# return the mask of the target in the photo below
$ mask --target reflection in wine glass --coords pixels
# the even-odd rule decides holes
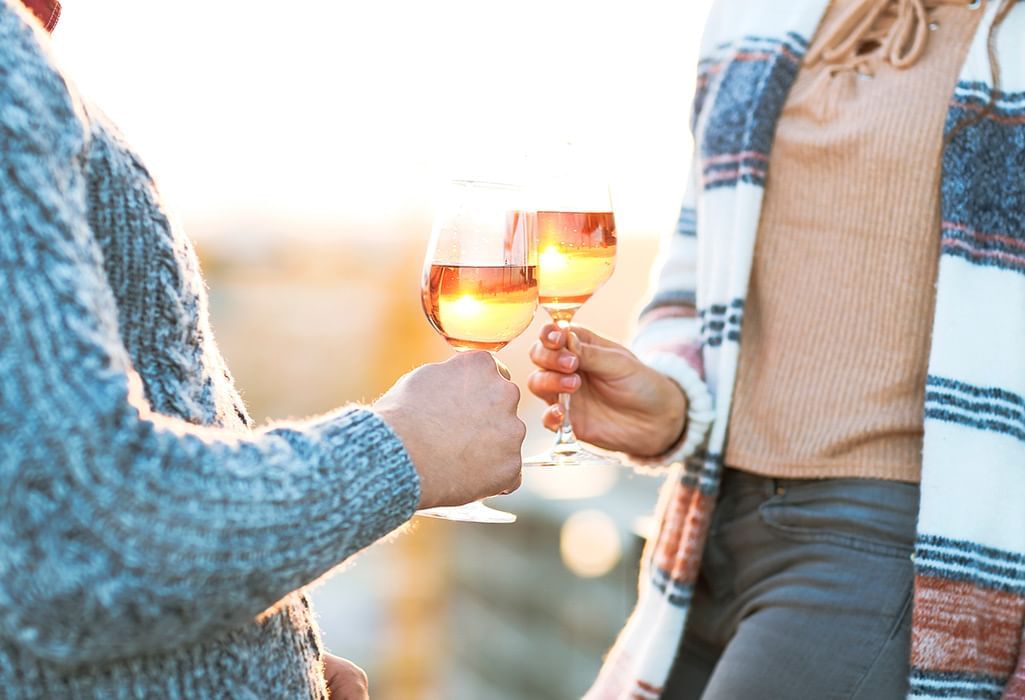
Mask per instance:
[[[439,205],[425,259],[421,289],[424,312],[434,329],[458,351],[479,350],[495,352],[519,335],[529,326],[535,314],[538,300],[535,215],[524,208],[523,191],[513,185],[462,180],[450,183]],[[476,502],[464,506],[431,508],[418,511],[418,515],[473,522],[512,523],[517,517]]]

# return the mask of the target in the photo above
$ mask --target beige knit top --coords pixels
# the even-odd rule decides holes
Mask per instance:
[[[804,478],[859,477],[917,482],[920,478],[924,388],[933,309],[940,226],[939,189],[943,130],[949,99],[981,14],[966,0],[834,0],[827,13],[783,109],[775,137],[744,320],[742,347],[725,459],[728,465],[764,475]]]

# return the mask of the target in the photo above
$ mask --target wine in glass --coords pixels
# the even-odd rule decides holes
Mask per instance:
[[[437,212],[424,264],[422,283],[422,303],[425,314],[436,331],[458,351],[476,350],[497,351],[523,332],[532,322],[538,303],[535,221],[534,213],[524,208],[523,191],[514,185],[463,180],[448,185]],[[418,511],[419,515],[471,522],[512,523],[516,516],[476,502],[456,507],[437,507]]]
[[[615,265],[617,243],[615,223],[608,184],[586,172],[579,172],[572,175],[552,177],[539,194],[537,217],[538,246],[539,302],[561,329],[568,329],[576,312],[612,275]],[[525,460],[525,466],[559,466],[620,465],[618,459],[587,450],[575,437],[570,419],[570,394],[561,392],[559,400],[563,415],[562,424],[557,432],[555,444],[548,452]]]

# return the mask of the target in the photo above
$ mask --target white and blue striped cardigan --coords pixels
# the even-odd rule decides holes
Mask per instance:
[[[915,584],[910,686],[911,698],[1025,698],[1025,655],[1021,654],[1025,612],[1025,5],[1012,9],[999,31],[1000,88],[993,113],[957,134],[943,153],[941,254],[926,394],[921,506],[915,550]],[[740,346],[744,305],[776,122],[807,47],[828,4],[827,0],[719,0],[713,7],[703,42],[694,110],[695,158],[679,225],[665,248],[654,296],[645,313],[635,347],[640,355],[683,385],[690,398],[690,425],[659,505],[659,525],[644,554],[639,602],[587,698],[657,698],[671,666],[685,622],[719,480]],[[951,99],[946,129],[981,111],[993,92],[986,40],[999,3],[992,1],[980,9],[985,13]]]

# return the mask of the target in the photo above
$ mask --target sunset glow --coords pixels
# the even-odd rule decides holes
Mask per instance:
[[[271,228],[293,236],[324,229],[365,235],[369,228],[401,230],[404,221],[430,211],[434,180],[470,154],[477,158],[491,150],[525,151],[554,138],[569,138],[601,148],[610,169],[619,225],[625,235],[662,232],[672,227],[685,176],[684,160],[690,148],[687,120],[699,34],[708,1],[667,3],[650,0],[630,4],[531,0],[504,6],[470,1],[343,3],[315,0],[301,4],[190,0],[165,3],[135,0],[67,0],[53,41],[59,58],[84,95],[110,115],[145,158],[171,205],[200,237],[238,228]]]
[[[560,534],[560,551],[564,563],[572,572],[581,577],[588,578],[603,576],[611,571],[618,563],[622,554],[620,536],[616,525],[609,515],[599,510],[583,510],[573,514],[565,521]]]

